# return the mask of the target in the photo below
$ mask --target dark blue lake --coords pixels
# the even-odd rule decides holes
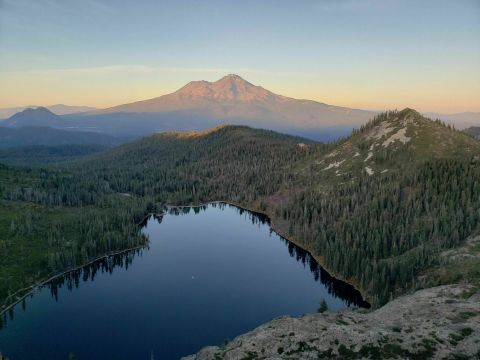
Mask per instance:
[[[336,310],[363,304],[360,294],[348,284],[335,280],[322,270],[309,254],[271,231],[267,217],[225,204],[212,204],[199,208],[170,209],[164,216],[148,218],[144,228],[150,239],[149,247],[110,257],[63,276],[40,288],[6,314],[4,327],[0,332],[0,352],[12,360],[66,360],[69,353],[74,354],[76,360],[116,359],[174,359],[193,353],[205,346],[219,344],[274,318],[286,314],[296,316],[316,311],[322,298],[326,299],[329,309]]]

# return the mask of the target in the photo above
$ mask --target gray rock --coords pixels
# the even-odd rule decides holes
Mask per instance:
[[[363,310],[344,311],[335,313],[309,314],[299,318],[294,318],[287,316],[276,319],[238,337],[223,347],[212,346],[204,348],[199,353],[183,358],[190,360],[231,359],[300,359],[368,358],[376,356],[382,358],[421,358],[448,359],[461,355],[476,359],[480,354],[480,291],[469,285],[451,285],[431,288],[397,298],[381,308],[371,312]]]

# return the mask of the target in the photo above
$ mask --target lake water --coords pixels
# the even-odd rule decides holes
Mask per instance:
[[[271,231],[267,217],[224,204],[211,204],[203,207],[169,209],[165,216],[148,218],[143,229],[149,235],[150,247],[110,257],[63,276],[39,289],[5,315],[3,328],[0,332],[0,352],[14,360],[46,360],[67,359],[69,353],[74,354],[76,360],[97,359],[175,359],[195,352],[207,345],[218,345],[267,321],[286,314],[296,316],[316,311],[322,298],[326,300],[330,311],[363,304],[360,294],[348,284],[335,280],[319,267],[309,254]]]

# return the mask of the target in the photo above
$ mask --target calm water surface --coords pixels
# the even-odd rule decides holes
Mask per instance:
[[[212,204],[199,208],[170,209],[163,217],[150,217],[143,228],[150,238],[150,247],[111,257],[64,276],[34,291],[32,295],[4,316],[4,326],[0,333],[0,351],[12,360],[65,359],[72,352],[76,360],[99,359],[174,359],[196,352],[205,345],[219,344],[276,317],[287,314],[294,316],[316,311],[321,299],[325,298],[330,309],[336,310],[363,304],[359,293],[349,285],[331,278],[307,253],[271,231],[267,218],[226,204]]]

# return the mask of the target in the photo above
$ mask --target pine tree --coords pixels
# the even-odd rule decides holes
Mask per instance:
[[[323,313],[328,310],[328,306],[324,298],[323,297],[321,301],[318,309],[317,312],[322,313]]]

